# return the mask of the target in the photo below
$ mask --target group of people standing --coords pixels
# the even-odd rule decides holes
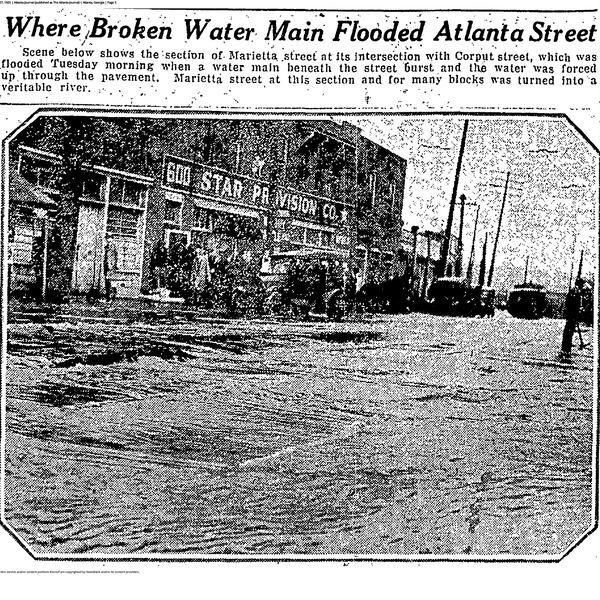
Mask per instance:
[[[157,289],[167,289],[172,297],[183,298],[187,304],[208,308],[223,307],[235,313],[235,305],[243,295],[245,299],[252,295],[256,295],[260,288],[259,271],[259,260],[256,252],[248,249],[239,250],[237,246],[220,251],[216,249],[209,251],[207,242],[204,238],[196,242],[187,244],[179,240],[167,248],[164,244],[158,245],[151,257],[152,288]]]
[[[171,295],[183,298],[195,304],[200,302],[211,281],[211,273],[209,263],[209,255],[204,242],[196,245],[183,243],[179,241],[167,248],[164,243],[159,244],[152,254],[150,268],[152,275],[152,288],[157,289],[168,289]]]

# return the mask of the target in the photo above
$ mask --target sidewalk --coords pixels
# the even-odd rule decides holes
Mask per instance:
[[[92,303],[81,297],[75,297],[63,304],[54,304],[30,302],[22,302],[11,298],[8,304],[8,323],[63,321],[77,322],[86,321],[96,322],[127,323],[139,321],[148,321],[152,322],[161,321],[186,320],[190,321],[226,318],[225,312],[220,310],[197,308],[178,303],[157,301],[144,298],[118,298],[110,302],[102,300]]]

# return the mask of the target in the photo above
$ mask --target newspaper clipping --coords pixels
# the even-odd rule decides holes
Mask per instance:
[[[596,8],[496,9],[173,8],[104,3],[0,3],[0,127],[2,135],[2,370],[0,497],[0,568],[7,572],[148,570],[163,561],[195,563],[253,562],[449,562],[556,562],[568,555],[597,556],[597,373],[596,298],[599,196],[598,21]]]

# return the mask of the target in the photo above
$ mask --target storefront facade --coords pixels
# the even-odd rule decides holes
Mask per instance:
[[[74,293],[87,294],[92,290],[102,291],[104,287],[104,257],[107,235],[112,238],[117,249],[117,270],[113,282],[119,297],[137,297],[141,292],[147,205],[152,178],[99,166],[89,166],[81,178],[81,189],[77,199],[76,218],[76,238],[72,270],[71,289]],[[52,174],[60,165],[62,157],[34,148],[19,146],[17,168],[11,175],[11,191],[9,217],[9,229],[12,234],[12,273],[14,285],[34,285],[46,270],[48,237],[61,196]],[[21,190],[27,189],[29,194],[17,193],[19,182]],[[47,201],[32,202],[36,197]]]
[[[246,252],[257,263],[281,270],[293,259],[329,259],[361,272],[364,280],[380,281],[398,274],[404,259],[401,248],[403,200],[406,160],[364,137],[356,126],[327,120],[163,119],[151,122],[160,124],[160,133],[147,137],[133,158],[98,154],[95,164],[86,165],[77,197],[76,240],[72,267],[71,290],[84,295],[103,286],[105,246],[109,235],[117,246],[118,264],[116,282],[117,296],[134,297],[151,290],[158,285],[152,269],[157,255],[174,247],[204,247],[213,256],[222,257]],[[10,159],[18,165],[14,173],[51,204],[61,202],[60,194],[49,175],[63,159],[57,152],[50,152],[42,136],[38,145],[14,144]],[[16,216],[28,202],[24,196],[11,193],[9,214]],[[120,127],[120,119],[88,119],[93,128]],[[34,256],[29,254],[29,270],[34,271]],[[52,207],[47,213],[50,225],[53,217]],[[28,226],[33,240],[34,221]],[[151,120],[138,120],[141,128]]]
[[[398,269],[406,161],[392,152],[363,137],[359,129],[349,124],[330,121],[262,120],[177,120],[171,124],[155,151],[161,157],[160,184],[153,210],[153,226],[148,232],[146,264],[151,265],[153,252],[162,243],[168,248],[176,241],[193,245],[206,242],[209,252],[232,252],[232,236],[224,234],[228,218],[246,224],[241,229],[252,232],[251,241],[238,234],[236,243],[266,256],[273,268],[285,268],[286,259],[320,257],[343,262],[377,278],[393,275]],[[359,243],[360,230],[369,228],[374,219],[377,226],[369,229],[368,238]]]

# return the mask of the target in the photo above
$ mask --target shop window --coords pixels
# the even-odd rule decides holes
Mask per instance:
[[[201,207],[195,206],[193,216],[193,228],[198,230],[207,231],[212,231],[212,216],[210,211],[206,209]]]
[[[166,238],[166,245],[169,249],[177,245],[182,245],[187,246],[189,242],[189,234],[184,232],[172,231],[167,231],[165,236]]]
[[[169,199],[167,199],[165,205],[165,221],[172,224],[180,225],[182,218],[182,202]]]
[[[310,229],[308,229],[307,232],[306,241],[307,245],[312,246],[320,246],[320,232],[316,230]]]
[[[294,226],[290,228],[290,242],[298,244],[304,244],[305,234],[305,228],[298,226]]]
[[[137,213],[124,209],[110,207],[108,213],[107,232],[117,237],[137,238],[138,222],[139,218]]]
[[[333,244],[333,236],[331,232],[322,232],[321,241],[321,245],[324,247],[331,247]]]
[[[142,205],[146,188],[142,185],[138,183],[121,179],[112,179],[110,187],[110,194],[109,200],[110,204],[114,204],[133,207],[138,207]]]

